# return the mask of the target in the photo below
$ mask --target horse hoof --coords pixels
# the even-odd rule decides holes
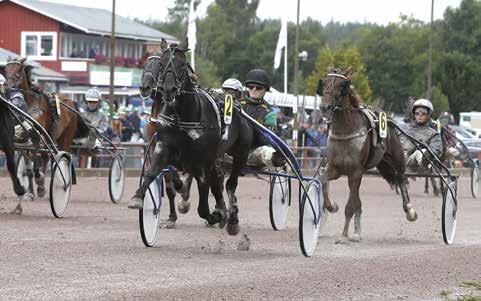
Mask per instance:
[[[349,240],[352,242],[361,242],[362,238],[361,240],[361,235],[359,234],[353,234],[350,238]]]
[[[342,235],[341,237],[336,238],[334,243],[337,244],[349,244],[350,242],[347,236]]]
[[[18,204],[11,212],[11,214],[16,215],[21,215],[23,214],[23,210],[21,204]]]
[[[408,221],[413,222],[417,220],[418,216],[416,212],[415,213],[414,209],[410,208],[406,213],[406,217]]]
[[[21,198],[21,200],[26,202],[30,202],[34,201],[34,195],[32,193],[28,192],[24,194]]]
[[[331,207],[328,207],[326,208],[328,212],[332,213],[336,213],[339,209],[338,205],[336,204],[338,203],[332,202]]]
[[[240,231],[240,227],[238,223],[236,224],[228,224],[227,227],[227,232],[228,234],[233,236],[237,235]]]
[[[178,205],[178,210],[180,213],[185,214],[189,212],[190,208],[190,202],[183,200],[181,200]]]
[[[168,219],[165,223],[165,228],[168,229],[173,229],[177,226],[176,225],[175,221],[169,220]]]
[[[46,192],[45,189],[41,189],[37,188],[37,195],[39,198],[43,198],[44,197]]]

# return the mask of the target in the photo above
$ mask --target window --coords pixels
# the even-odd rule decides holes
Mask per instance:
[[[57,32],[21,32],[21,56],[27,56],[32,59],[39,60],[56,60],[57,52]]]

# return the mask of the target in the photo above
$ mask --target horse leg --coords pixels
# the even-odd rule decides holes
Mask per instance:
[[[425,194],[429,194],[429,184],[427,176],[425,179],[424,192]]]
[[[174,184],[172,179],[172,175],[169,173],[164,176],[165,183],[166,187],[166,193],[168,197],[169,201],[169,208],[170,212],[168,222],[167,220],[166,228],[174,228],[177,217],[175,206],[175,197]]]
[[[181,181],[178,173],[176,171],[173,175],[174,184],[176,182],[178,183],[173,186],[175,187],[177,192],[181,194],[182,198],[178,204],[178,209],[180,213],[185,214],[190,210],[190,202],[188,201],[189,197],[190,190],[190,186],[192,182],[192,177],[193,176],[189,175],[190,179],[190,181],[187,185]],[[185,192],[187,189],[187,197],[184,197]],[[188,178],[187,181],[189,180]]]
[[[324,200],[323,207],[329,211],[329,212],[334,213],[338,211],[338,205],[334,202],[332,202],[329,198],[329,181],[339,178],[340,174],[338,173],[336,169],[330,168],[331,167],[328,163],[325,171],[322,175],[320,180],[322,185],[323,195]]]
[[[34,171],[35,181],[37,185],[37,196],[41,198],[45,196],[45,173],[48,162],[48,154],[44,153],[40,154],[35,155],[34,160]]]
[[[12,181],[15,194],[18,196],[18,203],[16,207],[11,213],[13,214],[17,214],[21,215],[23,211],[22,208],[21,203],[22,199],[25,194],[25,190],[23,186],[21,185],[16,173],[16,170],[14,154],[13,145],[10,147],[4,148],[5,157],[6,157],[7,168],[10,175]]]
[[[141,186],[137,189],[130,201],[128,207],[132,209],[138,209],[142,208],[143,200],[146,192],[149,186],[156,178],[160,173],[167,163],[166,155],[162,153],[162,142],[158,141],[152,154],[152,158],[153,157],[151,166],[146,170],[144,175],[144,179]]]
[[[359,189],[362,179],[362,172],[356,172],[355,174],[351,174],[348,178],[350,193],[348,203],[346,206],[345,214],[346,220],[345,227],[343,232],[343,236],[348,237],[348,229],[350,220],[354,213],[354,233],[352,237],[351,236],[351,241],[357,242],[361,241],[361,220],[362,208],[361,201],[359,195]]]
[[[222,169],[220,160],[216,160],[214,167],[211,171],[210,179],[210,183],[211,191],[214,196],[216,201],[215,210],[212,214],[217,216],[216,218],[219,222],[219,228],[223,229],[227,221],[227,211],[225,203],[223,196],[223,188],[224,174]]]
[[[430,178],[430,179],[432,186],[433,190],[433,194],[436,196],[439,196],[440,192],[437,181],[436,182],[436,178]]]
[[[236,189],[238,185],[238,179],[242,166],[244,166],[247,161],[247,154],[244,161],[242,157],[234,157],[233,164],[230,176],[226,183],[226,187],[227,193],[229,199],[228,220],[227,230],[228,234],[233,235],[237,235],[240,230],[238,216],[238,211],[237,198],[235,194]]]
[[[407,220],[412,222],[416,220],[417,220],[417,214],[415,210],[414,210],[410,201],[409,195],[405,184],[404,181],[400,181],[399,186],[400,187],[403,204],[403,209],[406,215]]]
[[[199,202],[197,211],[200,217],[206,220],[208,225],[213,225],[218,222],[215,216],[210,213],[208,201],[209,191],[209,176],[207,170],[203,169],[199,169],[194,172],[194,176],[197,182],[199,194]]]
[[[188,201],[190,197],[190,191],[192,183],[193,177],[191,174],[188,174],[188,176],[186,179],[182,188],[181,194],[182,198],[184,201]]]
[[[31,198],[31,201],[35,200],[34,199],[34,184],[33,186],[34,178],[34,166],[31,154],[26,154],[25,157],[25,163],[27,167],[28,185],[28,192],[27,192]]]

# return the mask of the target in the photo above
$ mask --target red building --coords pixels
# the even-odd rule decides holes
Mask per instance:
[[[71,85],[77,85],[74,90],[78,92],[89,86],[107,86],[109,77],[108,64],[110,53],[111,12],[106,10],[74,6],[34,0],[0,0],[0,19],[3,23],[0,27],[0,47],[21,55],[38,62],[44,66],[68,76]],[[151,47],[157,47],[163,37],[170,43],[177,42],[175,38],[166,34],[123,17],[116,16],[115,85],[121,91],[138,86],[140,79],[141,70],[138,65],[139,61]]]

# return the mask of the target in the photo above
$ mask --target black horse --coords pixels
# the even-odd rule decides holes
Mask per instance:
[[[190,190],[193,177],[189,173],[184,184],[180,179],[178,172],[175,171],[164,175],[166,193],[169,200],[169,209],[170,211],[167,223],[167,228],[173,228],[177,219],[177,215],[175,207],[175,200],[176,192],[180,193],[182,198],[178,205],[179,213],[187,213],[190,208],[190,203],[188,202],[190,195]],[[160,73],[160,55],[153,55],[148,57],[144,65],[141,81],[140,92],[142,99],[152,98],[153,102],[152,109],[152,118],[156,119],[162,104],[162,96],[160,92],[157,88],[157,83]],[[155,122],[151,121],[147,126],[147,136],[149,141],[156,132],[157,126]]]
[[[234,113],[230,126],[228,140],[222,140],[222,126],[216,102],[210,95],[195,86],[190,76],[190,71],[185,54],[188,50],[188,44],[186,39],[181,45],[171,45],[168,49],[165,40],[161,45],[162,50],[158,60],[152,61],[160,64],[160,73],[157,84],[163,99],[158,115],[157,132],[157,140],[155,146],[152,165],[145,175],[145,180],[132,198],[136,201],[140,201],[144,198],[147,188],[160,172],[162,168],[170,165],[190,173],[197,181],[199,193],[198,214],[212,225],[218,223],[222,228],[226,218],[226,209],[223,197],[223,172],[221,168],[219,158],[226,152],[234,157],[229,179],[226,184],[229,200],[228,222],[227,232],[232,235],[239,233],[237,200],[235,193],[241,168],[245,166],[249,152],[253,145],[255,132],[246,119],[242,118],[239,114]],[[208,203],[209,186],[216,200],[216,210],[211,214]]]
[[[5,100],[2,94],[2,100],[0,100],[0,137],[2,137],[0,140],[0,148],[4,153],[6,158],[7,168],[10,175],[12,181],[15,194],[19,197],[19,203],[12,213],[21,214],[22,212],[21,201],[26,192],[24,188],[21,184],[17,176],[15,163],[14,152],[14,128],[15,122],[9,107],[8,104],[5,103],[6,99]]]

